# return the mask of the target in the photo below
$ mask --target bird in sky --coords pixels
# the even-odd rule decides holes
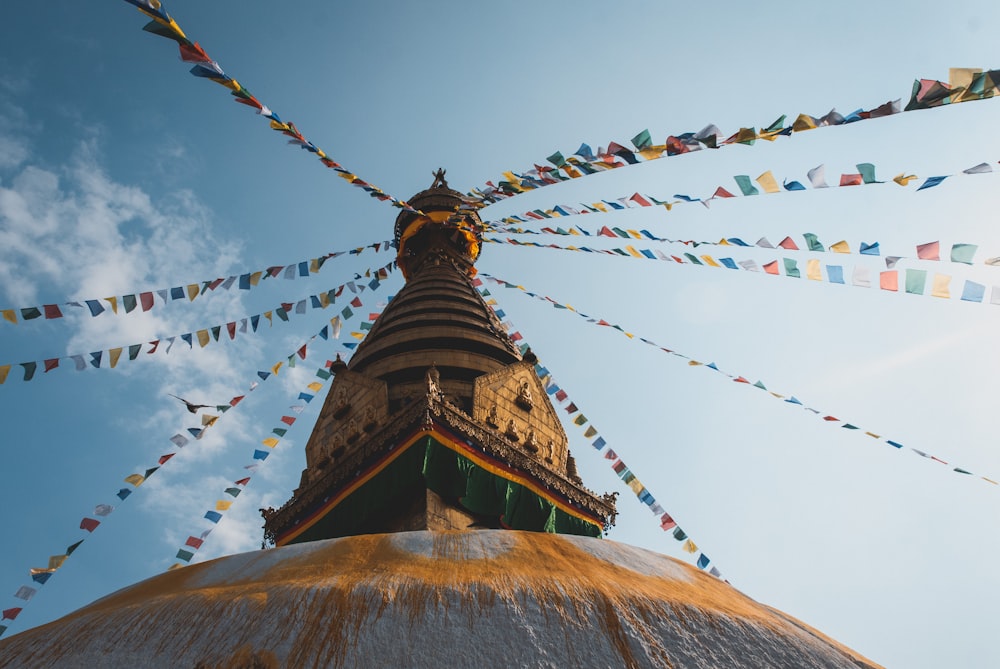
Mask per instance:
[[[197,413],[199,409],[206,408],[212,408],[213,405],[195,404],[185,399],[169,393],[167,394],[182,402],[190,413],[195,414]]]

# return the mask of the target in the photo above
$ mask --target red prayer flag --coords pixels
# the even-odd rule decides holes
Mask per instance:
[[[181,59],[185,62],[190,62],[194,63],[203,62],[209,62],[212,60],[197,42],[192,44],[179,44]]]
[[[863,184],[863,178],[861,174],[843,174],[842,173],[839,186],[854,186]]]
[[[227,330],[232,341],[235,337],[236,329],[236,322],[230,322],[226,324]]]
[[[880,272],[880,285],[881,289],[891,291],[898,291],[898,272],[894,270],[892,271]]]
[[[14,620],[21,613],[22,609],[21,607],[13,607],[15,608],[6,609],[2,611],[2,617],[0,620],[7,620],[5,619]]]
[[[166,454],[160,457],[158,461],[159,464],[162,465],[165,463],[175,455],[175,453],[169,453],[171,454]]]
[[[359,308],[363,305],[359,297],[355,297],[350,303],[353,307]]]
[[[829,421],[833,422],[835,421],[839,421],[839,419],[835,417],[828,415],[824,417],[824,421]]]
[[[741,383],[749,383],[749,381],[743,377],[742,376],[738,376],[734,381],[734,382]]]
[[[777,245],[788,250],[800,250],[795,243],[790,237],[786,237]]]
[[[48,359],[44,361],[44,372],[47,372],[58,367],[59,365],[59,358],[51,358],[53,359]]]
[[[635,202],[641,206],[646,207],[652,206],[652,203],[650,202],[638,193],[636,193],[628,199]]]
[[[88,517],[81,519],[80,528],[85,530],[89,532],[93,532],[100,523],[100,521]]]
[[[160,340],[155,340],[151,342],[148,343],[152,346],[151,347],[147,352],[147,354],[151,354],[155,353],[157,349],[160,342]]]
[[[938,241],[927,243],[916,246],[918,258],[926,260],[940,261],[939,250],[940,243]]]
[[[713,195],[713,197],[724,198],[730,198],[737,197],[722,187],[720,185],[717,189]]]
[[[764,265],[763,266],[764,271],[769,274],[778,275],[779,273],[778,264],[777,260],[771,262]]]
[[[154,298],[152,292],[144,292],[139,294],[142,311],[149,311],[152,307],[154,303]]]
[[[661,528],[665,531],[669,530],[676,526],[676,523],[669,514],[665,513],[661,517]]]
[[[49,305],[43,305],[44,315],[46,319],[52,319],[64,317],[58,305],[54,304]]]
[[[225,280],[224,278],[218,278],[207,284],[207,288],[214,291],[218,286],[222,284]]]
[[[618,238],[606,225],[599,230],[597,234],[600,236],[605,236],[614,238]]]
[[[300,348],[298,349],[297,354],[299,355],[300,359],[305,359],[307,354],[307,345],[305,344]]]
[[[200,548],[204,540],[196,537],[189,536],[184,545],[195,548],[196,550]]]
[[[233,482],[237,485],[245,486],[249,481],[251,477],[246,477],[244,478]]]
[[[234,407],[241,401],[243,400],[245,396],[236,396],[231,399],[229,404]]]
[[[280,420],[284,423],[288,425],[292,425],[296,420],[296,418],[295,417],[287,416],[282,416]]]

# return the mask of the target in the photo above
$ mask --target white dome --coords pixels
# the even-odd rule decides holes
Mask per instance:
[[[605,540],[563,535],[487,530],[464,532],[417,532],[347,537],[231,556],[165,573],[117,592],[52,623],[22,633],[0,642],[1,667],[383,667],[527,667],[820,668],[877,666],[799,622],[746,597],[732,587],[685,564],[653,552]]]

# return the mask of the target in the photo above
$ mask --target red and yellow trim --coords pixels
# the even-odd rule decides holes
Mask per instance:
[[[375,477],[416,443],[426,437],[432,437],[443,446],[467,459],[495,476],[520,484],[533,493],[544,499],[569,515],[604,530],[603,520],[581,511],[558,498],[532,478],[472,447],[443,427],[436,424],[429,428],[419,429],[406,438],[396,447],[372,464],[359,475],[286,533],[275,538],[275,546],[283,546],[289,544],[319,522],[332,510],[362,486]]]

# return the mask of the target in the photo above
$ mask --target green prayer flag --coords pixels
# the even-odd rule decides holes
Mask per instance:
[[[345,320],[350,318],[353,316],[353,312],[349,307],[345,307],[341,313],[343,317]]]
[[[783,258],[783,260],[786,276],[797,278],[801,278],[800,272],[797,266],[796,260],[788,258]]]
[[[635,147],[640,151],[649,147],[653,144],[648,129],[641,132],[634,137],[631,140]]]
[[[179,549],[176,555],[176,558],[185,562],[189,562],[195,555],[191,552],[183,549]]]
[[[859,173],[860,173],[865,184],[882,183],[876,180],[875,173],[875,165],[868,163],[856,164]]]
[[[951,254],[950,258],[952,262],[962,263],[972,265],[972,259],[978,248],[978,246],[974,244],[969,244],[959,243],[952,246]]]
[[[581,413],[581,414],[577,416],[574,420],[574,423],[579,426],[583,425],[587,422],[587,418]]]
[[[907,269],[906,274],[905,289],[906,293],[922,295],[924,292],[927,274],[927,270],[911,269]]]
[[[820,243],[816,235],[812,233],[804,233],[804,237],[807,243],[809,251],[825,252],[825,249],[822,243]]]
[[[766,128],[762,129],[762,133],[776,132],[783,129],[783,125],[787,115],[782,114],[776,121]]]
[[[735,175],[734,179],[738,185],[744,196],[758,195],[760,193],[752,183],[750,177],[746,175]]]
[[[558,151],[546,158],[548,161],[557,167],[562,167],[566,164],[565,159],[561,153]]]

